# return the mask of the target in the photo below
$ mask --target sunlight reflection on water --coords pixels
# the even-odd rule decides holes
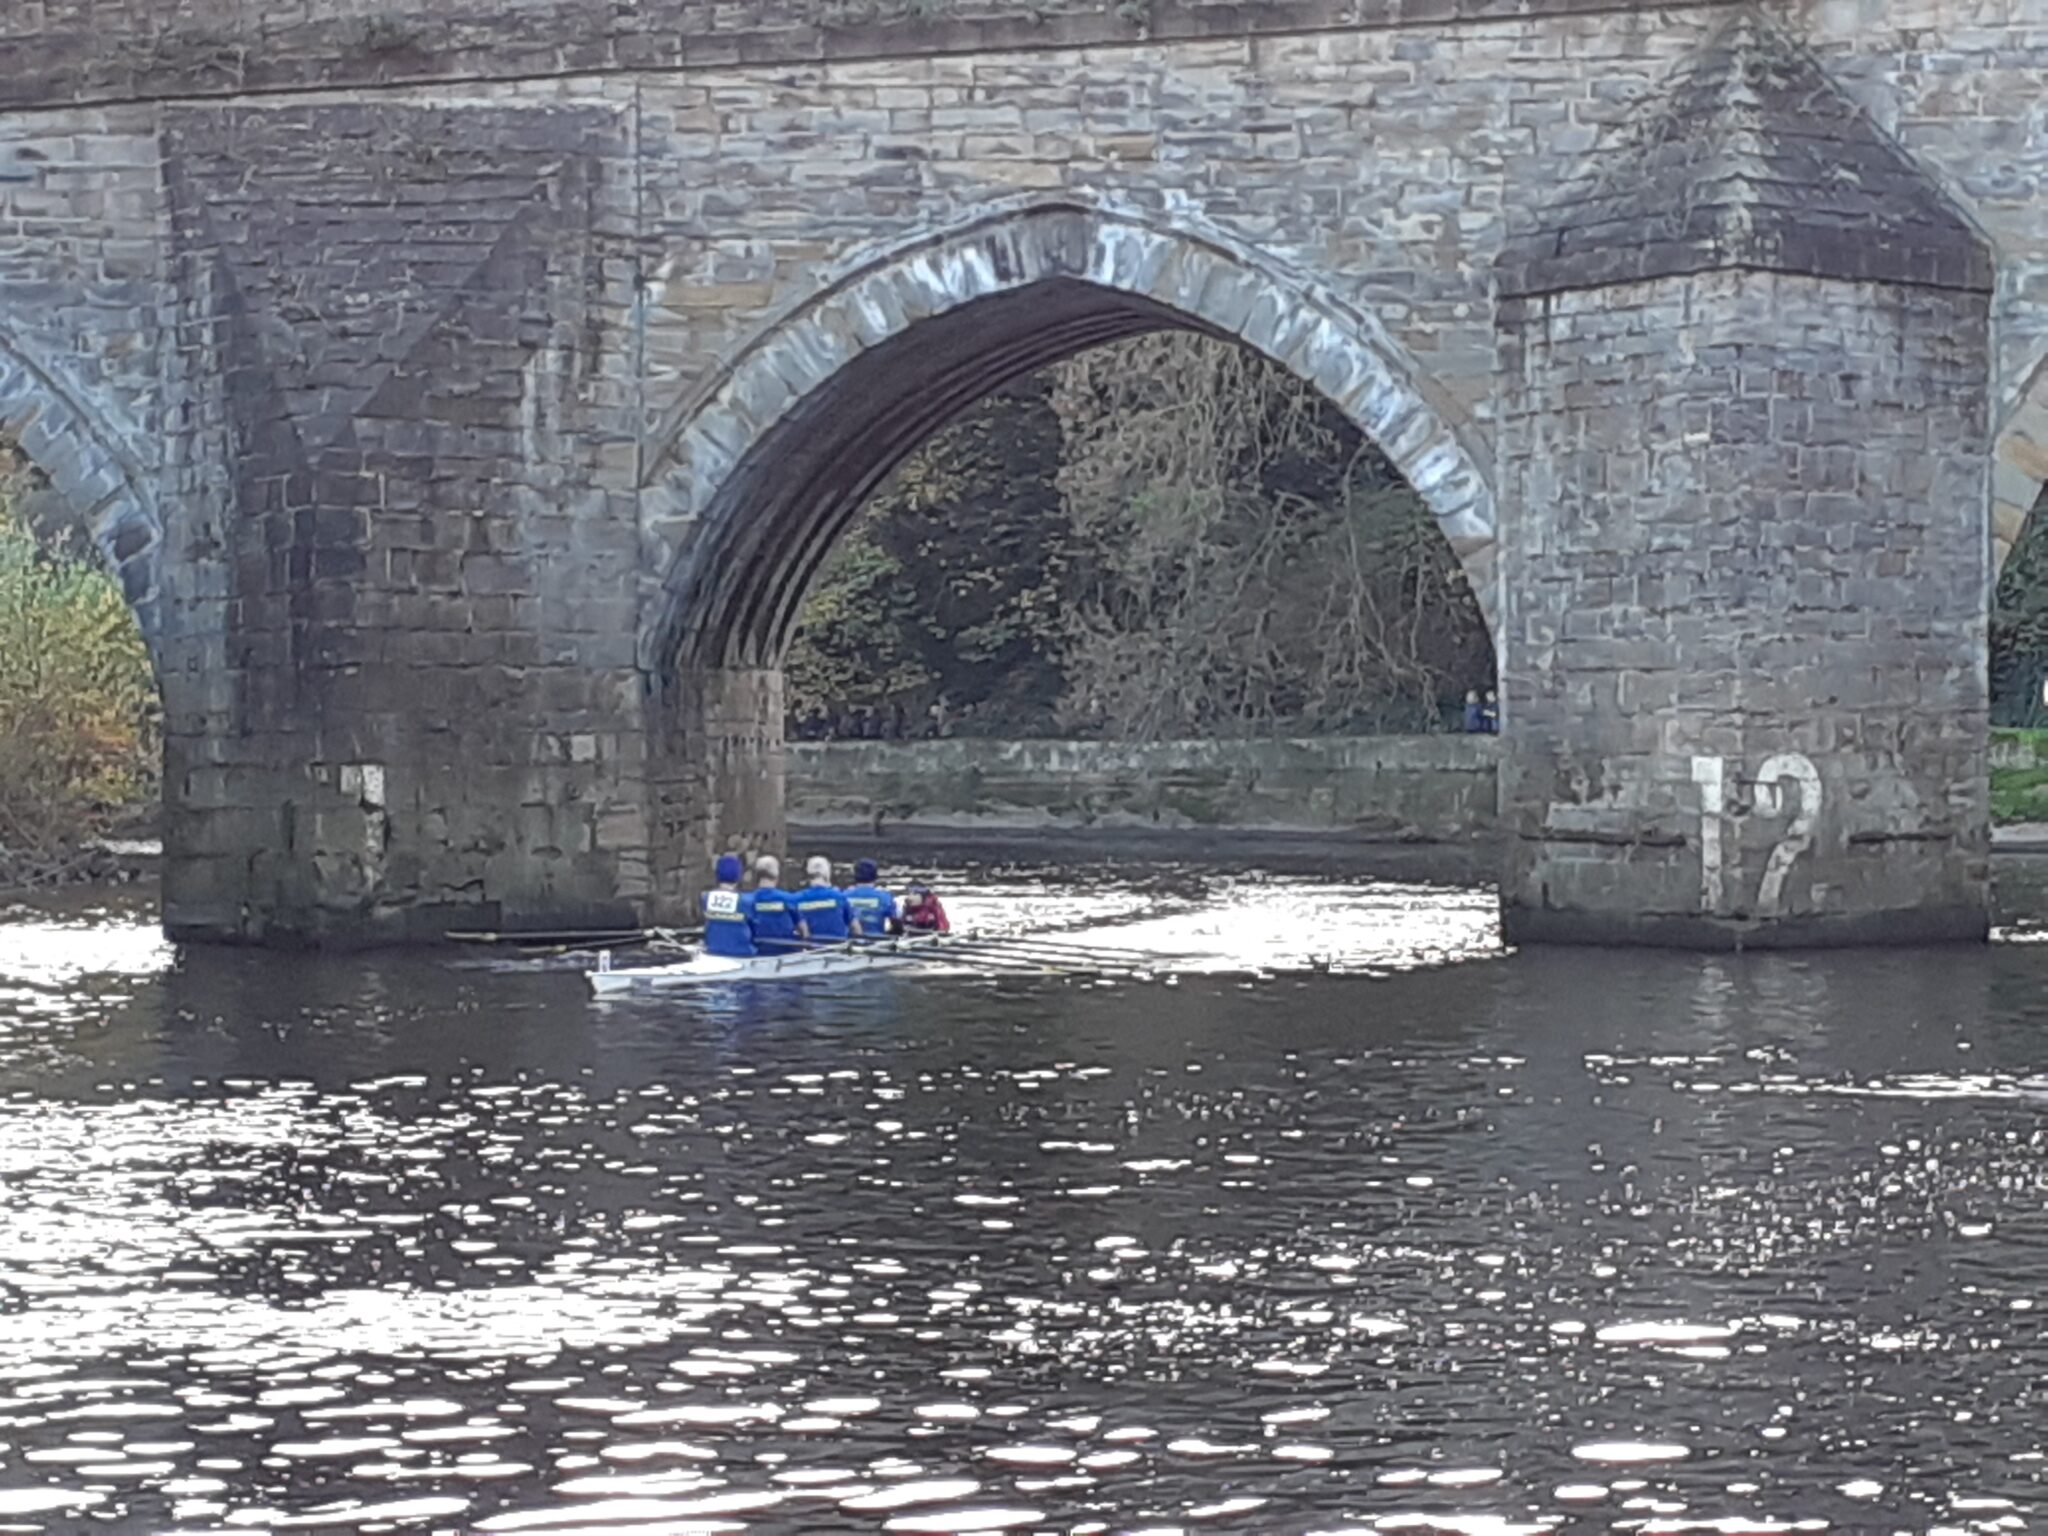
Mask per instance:
[[[946,887],[957,924],[997,932],[1079,926],[1089,943],[1171,958],[1180,984],[913,978],[593,1007],[575,977],[531,966],[479,971],[416,956],[177,955],[118,914],[0,925],[0,1252],[0,1522],[23,1529],[661,1531],[1858,1529],[1877,1510],[1915,1527],[2006,1530],[2043,1490],[2036,1397],[2048,1360],[2032,1303],[2048,1245],[2048,1141],[2031,1088],[2048,1064],[2041,949],[1731,960],[1595,953],[1504,956],[1486,892],[1391,880],[1334,881],[1196,868],[1148,874],[1027,872]]]
[[[154,923],[127,916],[96,914],[60,919],[0,915],[0,973],[12,986],[52,990],[87,976],[148,976],[165,970],[175,958],[175,950]]]

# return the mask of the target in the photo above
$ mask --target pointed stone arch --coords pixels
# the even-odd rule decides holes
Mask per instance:
[[[2048,480],[2048,355],[2040,359],[1999,428],[1994,447],[1992,533],[1993,537],[1993,579],[2018,542]]]
[[[118,445],[112,432],[81,400],[5,335],[0,335],[0,428],[15,437],[79,515],[123,589],[148,647],[155,653],[160,637],[161,520],[142,467]]]
[[[1495,621],[1495,508],[1490,480],[1457,412],[1422,382],[1416,366],[1376,321],[1281,262],[1208,229],[1170,228],[1135,215],[1066,203],[1010,209],[875,255],[775,322],[673,416],[645,453],[641,528],[660,587],[643,606],[642,665],[654,676],[694,667],[737,669],[777,666],[812,578],[859,505],[900,460],[967,404],[1005,383],[1086,348],[1144,332],[1178,327],[1242,342],[1318,388],[1395,464],[1426,503],[1468,572],[1490,625]]]

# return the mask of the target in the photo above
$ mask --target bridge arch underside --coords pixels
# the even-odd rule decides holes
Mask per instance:
[[[1255,253],[1091,210],[1062,207],[1021,211],[874,262],[802,308],[757,341],[654,454],[645,526],[669,551],[662,598],[642,648],[649,670],[778,665],[809,584],[865,498],[912,450],[974,401],[1028,373],[1095,346],[1160,329],[1191,330],[1249,346],[1317,388],[1389,457],[1423,499],[1471,576],[1490,624],[1494,621],[1494,509],[1491,485],[1450,411],[1434,399],[1402,352],[1368,317],[1349,310],[1286,269]]]
[[[2021,390],[1996,435],[1992,470],[1994,578],[2020,540],[2029,522],[2043,503],[2048,483],[2048,357],[2043,357]]]
[[[835,290],[766,339],[679,431],[652,494],[675,498],[650,524],[674,552],[641,659],[662,703],[657,741],[675,771],[656,822],[670,832],[655,869],[695,871],[719,847],[768,848],[782,843],[782,664],[807,594],[837,542],[873,492],[910,453],[978,398],[1084,349],[1172,328],[1246,344],[1316,386],[1385,452],[1425,500],[1473,580],[1490,623],[1493,615],[1493,514],[1490,488],[1459,435],[1411,379],[1398,352],[1359,318],[1332,312],[1313,295],[1237,255],[1095,216],[1065,213],[998,226],[883,264]]]
[[[162,549],[162,525],[141,468],[129,460],[95,416],[21,352],[0,337],[0,435],[18,444],[91,534],[108,568],[116,575],[152,655],[162,640],[159,583]]]
[[[871,495],[910,454],[971,404],[1006,385],[1087,349],[1167,328],[1219,334],[1141,298],[1103,293],[1071,279],[1055,279],[922,322],[855,359],[829,389],[818,391],[775,425],[728,482],[679,587],[674,590],[671,663],[684,669],[779,667],[792,639],[805,598],[835,546]]]

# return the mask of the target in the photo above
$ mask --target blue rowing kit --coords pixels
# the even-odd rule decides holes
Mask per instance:
[[[844,895],[852,916],[860,922],[863,939],[884,938],[889,932],[891,922],[899,916],[896,900],[892,893],[868,881],[846,888]]]
[[[703,949],[706,954],[736,958],[785,953],[813,946],[845,943],[852,938],[852,923],[859,921],[862,939],[886,938],[903,916],[895,895],[875,882],[872,862],[863,860],[856,871],[858,882],[843,891],[829,884],[813,883],[795,894],[771,883],[744,893],[724,884],[701,897],[705,921]],[[807,936],[798,936],[801,923]]]
[[[843,942],[850,937],[850,912],[846,896],[834,886],[814,884],[797,893],[795,900],[796,914],[807,930],[809,939],[813,944]]]
[[[728,888],[721,888],[703,893],[702,904],[705,921],[704,950],[710,954],[735,958],[748,958],[757,954],[752,917],[753,896]]]
[[[753,936],[758,951],[765,954],[789,951],[799,948],[796,926],[796,896],[777,885],[761,886],[750,895]]]

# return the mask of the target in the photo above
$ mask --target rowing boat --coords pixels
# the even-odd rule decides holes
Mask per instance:
[[[600,955],[598,968],[585,974],[594,993],[598,996],[725,984],[806,980],[888,971],[939,960],[939,936],[859,943],[746,958],[718,956],[700,952],[683,961],[653,966],[613,968],[608,951]]]

